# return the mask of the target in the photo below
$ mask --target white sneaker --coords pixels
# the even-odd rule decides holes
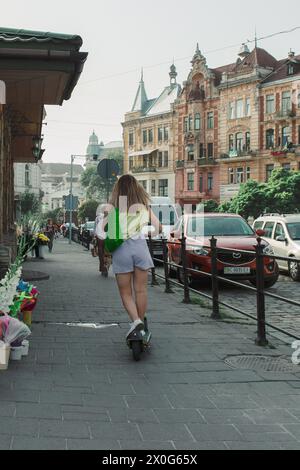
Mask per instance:
[[[126,340],[130,334],[136,329],[138,329],[144,337],[145,332],[144,331],[144,326],[143,322],[139,319],[130,324],[130,328],[126,336]]]

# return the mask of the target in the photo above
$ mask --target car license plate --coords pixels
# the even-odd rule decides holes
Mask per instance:
[[[231,274],[235,275],[244,274],[250,274],[251,272],[251,271],[250,267],[225,267],[224,270],[224,274]]]

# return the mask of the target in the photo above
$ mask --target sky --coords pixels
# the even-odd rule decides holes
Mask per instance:
[[[71,154],[85,155],[89,137],[93,130],[104,143],[122,139],[122,123],[125,113],[131,109],[138,86],[142,66],[144,70],[144,79],[148,98],[155,98],[169,82],[169,68],[173,61],[177,67],[179,84],[186,79],[191,66],[190,62],[195,51],[197,42],[207,61],[208,67],[216,67],[236,61],[240,45],[244,42],[254,40],[256,28],[258,38],[300,26],[300,0],[286,0],[278,9],[273,1],[216,0],[212,2],[197,0],[187,0],[180,2],[173,0],[87,0],[52,0],[44,3],[39,0],[0,0],[0,27],[7,27],[76,34],[83,38],[83,46],[81,50],[89,53],[84,70],[70,100],[64,102],[63,106],[47,106],[46,124],[43,128],[45,153],[43,158],[45,162],[69,162]],[[285,58],[291,48],[300,55],[300,29],[293,32],[258,41],[259,47],[265,48],[278,59]],[[79,157],[76,163],[82,163]]]

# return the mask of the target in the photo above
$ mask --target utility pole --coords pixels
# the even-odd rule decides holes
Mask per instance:
[[[73,164],[75,157],[74,155],[71,155],[71,170],[70,193],[69,210],[70,208],[69,223],[69,243],[71,246],[72,238],[72,225],[73,207]]]

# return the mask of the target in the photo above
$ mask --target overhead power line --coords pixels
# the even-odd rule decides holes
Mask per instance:
[[[83,86],[92,83],[118,77],[130,74],[134,72],[139,72],[141,68],[137,68],[110,75],[99,77],[94,79],[79,83],[78,86],[80,85]],[[249,44],[257,42],[255,41],[260,41],[284,34],[288,34],[300,29],[300,25],[295,27],[287,30],[280,31],[257,38],[251,40],[247,40],[242,43]],[[235,48],[240,46],[241,42],[227,46],[211,50],[206,51],[202,52],[206,55],[213,53],[220,52],[226,50]],[[170,60],[162,62],[142,67],[145,69],[149,69],[161,66],[170,64],[171,62]],[[175,59],[177,63],[178,62],[189,59],[191,55],[179,58]]]

